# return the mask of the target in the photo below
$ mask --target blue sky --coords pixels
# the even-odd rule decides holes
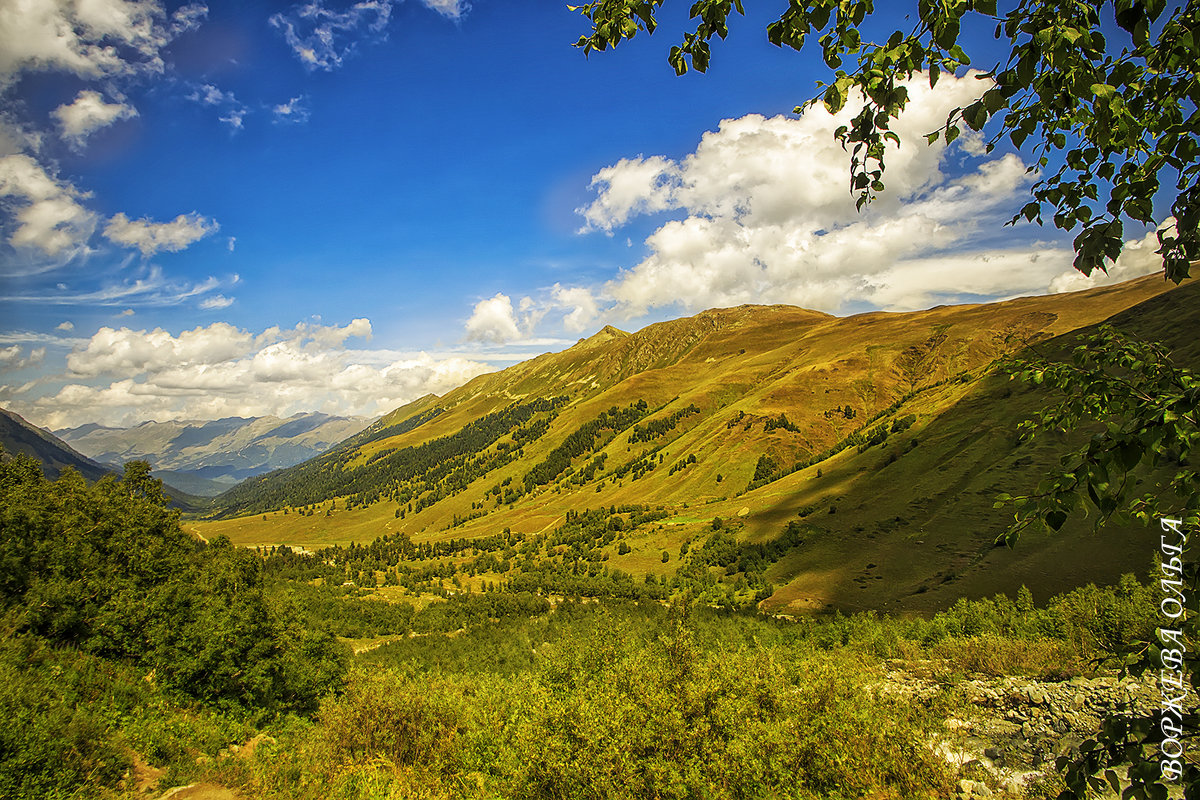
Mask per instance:
[[[1017,153],[983,154],[976,138],[928,148],[919,137],[987,87],[970,75],[943,79],[935,93],[916,84],[903,147],[889,160],[889,193],[864,214],[854,212],[844,155],[832,140],[833,121],[820,109],[798,117],[791,109],[812,95],[822,72],[814,54],[775,49],[764,39],[772,8],[735,20],[708,73],[676,77],[664,58],[688,6],[668,4],[659,33],[586,58],[570,45],[586,27],[564,4],[479,0],[400,0],[165,4],[158,0],[16,0],[0,12],[0,404],[48,427],[319,411],[369,416],[541,352],[561,349],[608,323],[627,329],[716,306],[786,302],[840,314],[1079,289],[1094,284],[1071,272],[1069,243],[1048,229],[1000,227],[1025,201],[1029,182]],[[1145,243],[1135,240],[1111,280],[1148,272],[1156,267]],[[995,57],[987,36],[975,39],[984,58]]]

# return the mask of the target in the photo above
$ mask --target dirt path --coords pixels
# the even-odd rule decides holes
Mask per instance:
[[[169,790],[158,798],[158,800],[242,800],[240,795],[227,788],[212,783],[199,783],[181,787],[177,787]]]

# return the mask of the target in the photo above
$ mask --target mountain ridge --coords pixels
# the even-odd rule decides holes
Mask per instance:
[[[65,469],[74,469],[88,482],[95,482],[109,475],[121,475],[122,468],[96,462],[75,450],[68,444],[53,434],[30,423],[14,412],[0,408],[0,455],[7,459],[18,453],[32,457],[40,464],[43,473],[49,480],[57,480]],[[165,482],[165,491],[173,506],[183,511],[194,512],[207,508],[207,501],[183,488]],[[161,474],[154,475],[161,478]]]
[[[89,481],[95,481],[109,473],[111,469],[87,457],[53,434],[35,426],[14,412],[0,408],[0,442],[6,456],[21,453],[32,457],[41,463],[44,475],[51,480],[58,479],[64,467],[70,467],[78,471]]]
[[[1173,328],[1187,327],[1194,285],[1171,290],[1153,277],[1083,292],[899,313],[871,312],[843,318],[786,306],[743,306],[657,323],[632,334],[585,339],[574,346],[477,378],[437,399],[426,398],[392,414],[370,441],[346,443],[322,458],[246,482],[217,500],[227,518],[197,524],[247,544],[290,542],[304,547],[404,534],[419,542],[493,536],[502,529],[536,537],[549,535],[585,508],[655,508],[663,521],[624,531],[625,553],[610,542],[595,551],[604,568],[667,579],[689,550],[713,535],[714,519],[729,520],[743,545],[770,544],[794,521],[809,532],[762,573],[777,588],[763,606],[779,611],[876,608],[926,610],[947,605],[964,591],[1009,590],[1027,582],[1040,597],[1072,587],[1089,572],[1084,564],[1052,573],[1045,565],[1064,556],[1061,543],[1040,541],[1010,558],[992,551],[1005,522],[990,507],[998,492],[1019,490],[1055,461],[1047,448],[1019,454],[1011,430],[1046,397],[994,377],[994,362],[1027,346],[1067,337],[1122,313],[1135,324],[1163,327],[1165,322],[1138,304],[1182,306]],[[1113,580],[1133,559],[1127,531],[1114,530],[1093,556],[1096,575]]]

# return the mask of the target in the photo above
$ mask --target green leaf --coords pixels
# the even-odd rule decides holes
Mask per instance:
[[[1117,462],[1121,469],[1127,472],[1133,469],[1141,460],[1144,452],[1139,442],[1132,440],[1119,444],[1116,448],[1116,456]]]
[[[959,20],[951,18],[952,19],[945,19],[941,25],[934,28],[933,33],[933,39],[935,44],[944,50],[948,50],[954,47],[957,41],[960,29]]]
[[[981,101],[976,101],[962,110],[963,118],[966,122],[973,130],[978,131],[982,129],[987,120],[988,115],[985,107]]]

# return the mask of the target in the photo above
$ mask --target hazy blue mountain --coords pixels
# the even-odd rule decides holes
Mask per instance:
[[[232,417],[209,421],[147,422],[131,428],[111,428],[93,424],[57,431],[57,435],[81,453],[103,464],[119,465],[134,459],[149,461],[157,477],[185,492],[203,496],[214,496],[247,478],[275,469],[291,466],[321,454],[343,440],[360,432],[371,422],[367,418],[331,416],[319,413],[306,413],[283,419],[271,416],[251,418]]]

